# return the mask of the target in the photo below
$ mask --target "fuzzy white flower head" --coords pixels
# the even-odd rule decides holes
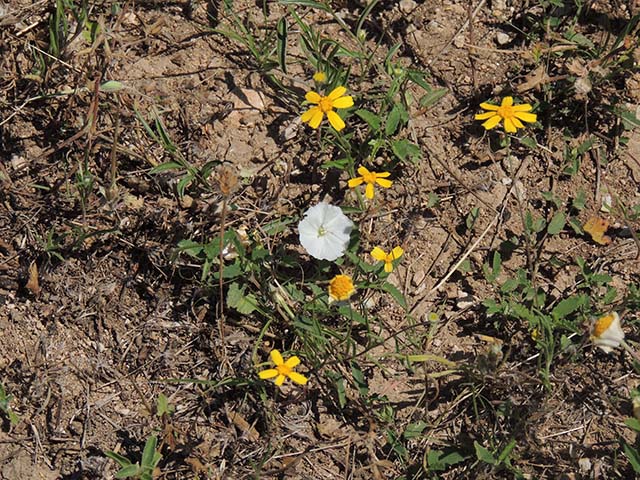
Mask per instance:
[[[304,217],[298,225],[300,242],[307,252],[315,258],[333,261],[343,255],[349,243],[351,230],[355,224],[345,215],[339,207],[322,202],[310,208],[305,212]]]
[[[614,349],[621,345],[624,340],[625,334],[621,327],[620,318],[616,312],[613,312],[597,319],[593,325],[591,333],[591,339],[593,343],[601,348],[605,353],[609,353]]]

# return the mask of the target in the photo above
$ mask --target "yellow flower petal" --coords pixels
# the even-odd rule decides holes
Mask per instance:
[[[391,255],[394,260],[399,258],[403,255],[404,251],[401,247],[397,246],[391,251]]]
[[[319,107],[313,107],[308,110],[302,114],[300,118],[302,122],[309,122],[313,116],[313,115],[318,108]]]
[[[510,118],[511,122],[512,121],[516,128],[525,128],[525,127],[519,119],[514,116],[515,117]]]
[[[326,111],[329,122],[333,128],[337,131],[340,131],[345,128],[345,123],[337,113],[331,110],[327,112]]]
[[[318,83],[324,83],[326,80],[326,74],[320,70],[313,75],[313,80]]]
[[[354,178],[349,180],[348,183],[349,188],[353,188],[363,183],[364,179],[361,177],[356,177]]]
[[[515,125],[511,118],[505,118],[504,121],[504,128],[506,132],[511,133],[515,133],[517,130]]]
[[[366,176],[370,174],[369,170],[365,167],[363,166],[359,166],[361,167],[358,167],[357,171],[362,177]]]
[[[281,365],[285,363],[281,354],[277,349],[273,349],[270,354],[271,359],[276,366],[280,366]]]
[[[371,256],[376,260],[381,261],[385,261],[387,256],[385,252],[381,248],[377,247],[375,247],[370,253]]]
[[[333,107],[336,108],[348,108],[353,106],[354,104],[353,98],[350,96],[345,96],[338,98],[333,101]]]
[[[284,363],[285,365],[286,366],[292,369],[296,367],[296,366],[300,364],[300,359],[296,356],[292,356]]]
[[[374,197],[374,187],[372,183],[368,183],[366,186],[365,193],[366,198],[371,199],[375,198]]]
[[[519,105],[514,105],[511,109],[515,112],[527,112],[532,110],[534,108],[529,104],[521,104]]]
[[[318,104],[322,98],[321,95],[314,91],[310,91],[305,94],[305,96],[306,100],[314,104]]]
[[[488,111],[490,112],[479,113],[481,114],[476,114],[474,117],[475,120],[485,120],[494,116],[498,114],[493,111]]]
[[[328,98],[333,101],[334,101],[345,94],[347,90],[344,86],[339,86],[329,93]]]
[[[376,183],[382,187],[387,188],[391,187],[392,183],[392,181],[390,180],[377,178],[376,181]]]
[[[392,174],[389,172],[380,172],[375,175],[379,178],[385,178],[390,176]]]
[[[393,266],[391,262],[385,262],[384,268],[385,272],[389,273],[392,272],[393,268]]]
[[[301,385],[305,385],[307,383],[308,379],[303,375],[299,373],[295,372],[291,372],[288,377],[294,382]]]
[[[499,106],[484,102],[480,104],[480,107],[485,110],[493,111],[497,111],[499,107]]]
[[[319,126],[324,116],[324,114],[320,108],[319,107],[315,107],[311,109],[313,110],[313,112],[312,117],[309,122],[309,126],[315,129],[317,129]]]
[[[274,369],[268,369],[258,373],[259,378],[262,379],[268,379],[273,378],[279,375],[279,374],[278,370]]]
[[[510,106],[514,105],[513,104],[513,97],[509,96],[507,96],[503,98],[501,105],[501,107]]]
[[[275,385],[280,386],[283,384],[286,378],[284,375],[280,375],[276,378],[275,383]]]
[[[487,120],[481,125],[487,130],[489,130],[495,127],[500,123],[501,119],[500,115],[495,115]]]
[[[526,122],[533,123],[537,121],[537,115],[532,113],[527,113],[518,111],[514,113],[514,116],[519,119]]]

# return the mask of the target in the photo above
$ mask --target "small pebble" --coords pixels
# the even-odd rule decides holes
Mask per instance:
[[[507,34],[503,32],[498,32],[496,36],[496,40],[499,45],[505,45],[511,42],[511,37]]]
[[[406,14],[408,14],[415,10],[417,6],[416,2],[413,0],[400,0],[399,5],[400,11]]]

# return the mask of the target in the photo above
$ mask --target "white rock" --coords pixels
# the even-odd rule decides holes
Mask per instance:
[[[507,34],[503,32],[498,32],[496,35],[496,40],[499,45],[504,45],[508,44],[511,40],[511,37]]]

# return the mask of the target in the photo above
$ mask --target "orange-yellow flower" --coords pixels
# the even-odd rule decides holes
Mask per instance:
[[[346,300],[352,296],[355,292],[355,288],[351,277],[347,275],[338,274],[330,281],[328,289],[330,298],[334,301],[342,301]]]
[[[480,104],[481,108],[489,111],[479,114],[474,115],[476,120],[487,120],[481,125],[487,130],[494,128],[502,121],[504,121],[504,128],[507,133],[515,133],[517,129],[525,127],[522,121],[532,123],[536,122],[538,116],[533,113],[528,113],[534,108],[529,104],[513,105],[513,98],[509,96],[503,98],[500,106],[495,105],[485,102]]]
[[[327,78],[326,74],[322,71],[317,71],[313,76],[313,80],[317,83],[325,83]]]
[[[372,172],[363,166],[360,166],[357,171],[361,176],[349,180],[348,185],[351,189],[363,183],[366,183],[365,196],[369,199],[373,199],[374,195],[374,185],[377,184],[385,188],[391,187],[392,181],[385,178],[390,176],[390,172]]]
[[[599,318],[593,324],[591,332],[591,339],[593,343],[601,348],[605,353],[609,353],[614,349],[621,345],[624,341],[625,334],[621,327],[620,317],[617,312],[612,312]]]
[[[391,250],[388,254],[382,249],[376,246],[370,253],[373,258],[379,261],[384,262],[384,268],[385,272],[391,272],[393,269],[393,261],[399,258],[403,255],[404,251],[401,247],[397,246]]]
[[[275,383],[277,386],[281,386],[287,378],[298,384],[303,385],[307,383],[308,379],[303,375],[292,370],[300,363],[300,359],[296,356],[292,356],[285,362],[279,350],[273,349],[270,354],[271,360],[275,364],[276,368],[264,370],[258,373],[259,378],[264,379],[268,379],[275,378]]]
[[[330,124],[336,131],[340,131],[346,126],[342,118],[333,110],[348,108],[354,105],[353,97],[344,95],[347,91],[345,87],[339,86],[332,91],[326,96],[322,96],[313,90],[309,92],[304,96],[308,102],[316,105],[301,115],[301,121],[309,124],[312,128],[317,129],[326,114]]]

